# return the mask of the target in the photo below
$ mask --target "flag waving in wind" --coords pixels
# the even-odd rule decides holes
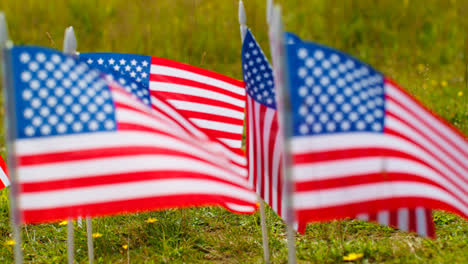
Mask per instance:
[[[81,53],[79,58],[91,66],[103,70],[118,72],[122,75],[134,80],[148,89],[149,93],[145,95],[142,90],[138,97],[145,97],[151,94],[156,94],[165,99],[179,111],[186,116],[206,133],[213,136],[239,152],[241,151],[245,104],[245,92],[244,83],[220,74],[189,65],[161,58],[141,55],[110,53]]]
[[[428,110],[391,80],[372,68],[347,54],[325,46],[309,42],[304,42],[294,35],[293,41],[284,47],[287,51],[289,96],[292,110],[289,117],[292,122],[290,142],[292,159],[292,176],[295,189],[293,196],[294,207],[299,221],[327,220],[336,218],[351,217],[362,214],[374,214],[382,210],[400,210],[410,216],[409,208],[416,208],[416,216],[429,217],[421,208],[445,209],[468,218],[468,142],[463,135]],[[410,222],[401,225],[410,227]]]
[[[128,92],[116,82],[110,80],[103,74],[87,65],[53,50],[35,47],[19,46],[6,51],[12,82],[9,86],[15,112],[16,134],[14,151],[18,166],[16,170],[17,178],[14,183],[19,185],[19,209],[24,223],[35,223],[53,221],[70,217],[102,215],[186,206],[219,205],[237,213],[253,213],[256,209],[256,194],[250,190],[247,179],[233,167],[231,162],[217,142],[201,135],[196,138],[185,128],[178,125],[181,121],[163,101],[148,107],[142,99]]]
[[[271,67],[268,61],[252,33],[248,29],[242,51],[243,70],[247,93],[247,130],[246,140],[249,169],[249,179],[256,188],[257,193],[269,204],[278,215],[282,216],[285,206],[283,195],[285,194],[282,176],[282,153],[281,138],[278,127],[278,119],[276,107],[273,74]],[[431,236],[435,234],[432,220],[431,211],[423,208],[407,208],[400,210],[383,210],[373,214],[363,213],[352,216],[359,219],[379,222],[380,224],[392,226],[405,231],[415,232],[424,236]],[[307,222],[298,221],[298,230],[303,233]],[[291,34],[287,42],[293,45],[296,37]]]

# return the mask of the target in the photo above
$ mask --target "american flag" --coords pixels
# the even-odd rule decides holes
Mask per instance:
[[[0,189],[2,189],[9,186],[10,184],[10,180],[8,176],[7,170],[7,166],[5,162],[1,156],[0,159]]]
[[[290,139],[292,160],[292,169],[295,192],[293,196],[294,208],[300,222],[359,216],[364,219],[372,218],[390,223],[395,221],[399,226],[408,227],[429,224],[430,213],[420,208],[444,209],[468,218],[468,142],[462,134],[424,107],[396,84],[369,66],[340,51],[293,37],[291,43],[286,44],[291,107],[292,135]],[[384,211],[398,210],[399,214],[392,216]],[[411,221],[402,216],[420,216]]]
[[[235,167],[222,150],[224,146],[201,134],[196,139],[187,127],[181,127],[172,109],[156,96],[151,108],[139,97],[127,92],[116,81],[111,81],[99,71],[90,69],[86,63],[81,63],[56,51],[37,47],[20,46],[12,48],[7,58],[11,58],[17,136],[14,142],[14,150],[18,163],[16,170],[17,178],[15,184],[19,185],[19,208],[24,223],[35,223],[53,221],[70,217],[103,215],[175,207],[209,205],[220,205],[237,213],[253,213],[256,208],[256,194],[250,190],[248,181]]]
[[[249,165],[249,179],[256,188],[257,193],[266,201],[278,215],[282,216],[282,208],[286,206],[283,197],[285,191],[282,182],[282,153],[281,138],[278,129],[278,120],[276,106],[273,72],[269,63],[258,43],[251,32],[247,31],[242,49],[242,62],[247,93],[247,157]],[[434,236],[435,232],[430,210],[420,208],[405,210],[381,211],[375,214],[367,214],[363,213],[356,216],[357,219],[377,222],[381,224],[398,228],[404,231],[416,232],[423,236]],[[297,230],[303,234],[307,223],[299,222]],[[294,44],[293,36],[289,36],[289,43]]]
[[[282,181],[282,143],[280,132],[278,128],[278,119],[276,105],[273,72],[271,67],[263,52],[251,32],[248,29],[242,47],[242,62],[243,76],[246,87],[247,94],[246,127],[246,150],[250,183],[254,186],[258,195],[281,217],[286,205],[283,198],[284,188]]]
[[[245,104],[245,88],[243,82],[217,73],[171,60],[155,57],[140,55],[112,53],[80,53],[80,59],[87,62],[91,66],[103,70],[110,70],[134,80],[149,90],[151,94],[157,94],[166,100],[191,121],[205,132],[217,138],[239,152],[241,151]]]

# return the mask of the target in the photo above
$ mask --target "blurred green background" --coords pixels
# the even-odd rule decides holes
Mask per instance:
[[[350,53],[374,66],[398,82],[426,105],[468,135],[468,89],[466,77],[467,72],[468,2],[459,0],[350,0],[344,1],[308,0],[282,0],[282,5],[285,27],[305,39],[327,44]],[[6,13],[11,39],[17,44],[41,45],[61,49],[65,26],[74,26],[78,42],[78,50],[84,52],[123,52],[159,56],[199,66],[241,79],[240,38],[236,0],[160,0],[156,1],[92,0],[0,0],[0,9]],[[98,236],[95,240],[96,257],[99,263],[230,263],[261,263],[262,257],[259,217],[234,215],[218,208],[176,210],[94,219],[93,223]],[[443,212],[435,212],[438,239],[432,241],[360,221],[348,221],[309,225],[306,235],[297,237],[298,260],[302,263],[338,263],[348,252],[365,253],[358,263],[468,263],[468,222],[460,218]],[[66,260],[66,226],[57,224],[24,227],[23,231],[26,262],[34,263],[60,263]],[[247,23],[268,55],[268,45],[265,16],[265,0],[245,0]],[[273,263],[284,263],[287,257],[283,224],[270,209],[268,215]],[[12,262],[11,236],[8,219],[7,191],[2,191],[0,205],[0,262]],[[87,261],[85,229],[76,227],[77,262],[83,263]],[[153,217],[157,222],[146,221]]]

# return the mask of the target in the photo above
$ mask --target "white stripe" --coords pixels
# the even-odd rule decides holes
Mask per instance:
[[[436,118],[423,109],[415,103],[406,95],[389,83],[385,83],[385,92],[392,97],[406,106],[412,111],[421,119],[426,120],[428,123],[436,125],[431,128],[436,130],[445,135],[452,144],[459,146],[463,151],[465,156],[468,156],[468,143],[466,140],[443,124]]]
[[[385,172],[392,173],[400,173],[404,174],[417,175],[445,187],[463,200],[468,201],[468,192],[464,189],[456,186],[430,168],[420,163],[408,159],[388,157],[388,158],[373,157],[371,158],[356,158],[336,161],[320,162],[313,163],[293,168],[294,176],[297,177],[294,182],[299,183],[309,181],[314,181],[343,178],[349,176],[364,175],[374,173],[382,173],[382,177],[392,177],[385,175]]]
[[[180,123],[181,125],[187,129],[194,135],[199,138],[204,139],[208,138],[207,137],[207,136],[197,128],[192,125],[188,120],[173,109],[169,107],[163,102],[159,99],[153,96],[151,96],[151,102],[153,106],[159,109],[160,109]]]
[[[236,125],[228,124],[221,122],[195,118],[190,118],[190,120],[200,127],[203,128],[221,131],[225,132],[241,134],[243,130],[243,126],[241,125]]]
[[[348,204],[394,198],[405,197],[419,197],[437,200],[452,206],[460,211],[466,216],[468,216],[468,207],[457,200],[451,195],[437,187],[425,183],[407,182],[388,182],[386,183],[381,183],[369,184],[347,187],[329,189],[325,190],[298,192],[294,193],[294,205],[297,210],[323,209],[328,207],[337,206],[344,206]],[[348,195],[342,195],[345,191]],[[393,191],[388,192],[389,188]]]
[[[232,197],[252,203],[256,203],[256,196],[253,192],[234,186],[209,180],[189,179],[180,178],[180,179],[157,180],[97,186],[64,190],[33,193],[23,193],[19,198],[19,203],[22,210],[31,210],[50,209],[60,207],[75,206],[108,202],[122,201],[136,199],[153,197],[171,195],[197,194],[220,195]]]
[[[9,179],[3,170],[3,169],[0,168],[0,179],[4,185],[6,187],[10,185],[10,181]]]
[[[422,207],[417,207],[416,210],[416,225],[417,233],[422,236],[428,236],[428,229],[426,215],[426,209]]]
[[[403,231],[409,231],[409,212],[408,208],[401,208],[397,210],[398,228],[399,229]]]
[[[364,221],[369,221],[369,215],[364,213],[360,213],[362,214],[358,214],[356,217],[356,219]]]
[[[244,111],[239,111],[224,107],[208,105],[206,104],[184,101],[169,99],[171,100],[166,100],[179,110],[184,110],[198,112],[211,114],[221,116],[230,117],[235,119],[244,120]]]
[[[253,166],[256,162],[254,158],[254,143],[253,126],[253,120],[255,120],[254,115],[255,115],[253,111],[252,110],[252,99],[249,98],[251,97],[247,97],[248,117],[249,126],[247,127],[249,128],[247,136],[250,138],[248,139],[249,147],[248,159],[249,165],[249,182],[251,187],[254,188],[254,178],[255,176],[253,174],[254,168]]]
[[[180,78],[182,77],[185,79],[196,81],[202,83],[204,83],[208,85],[215,86],[228,91],[241,95],[245,95],[245,88],[241,87],[225,82],[221,80],[188,71],[175,68],[151,64],[150,74],[157,74],[171,76]]]
[[[259,196],[261,196],[261,187],[263,183],[263,177],[262,179],[263,170],[264,166],[262,160],[261,144],[260,125],[260,120],[261,122],[260,113],[260,106],[258,103],[254,103],[254,107],[255,121],[256,119],[255,126],[255,132],[256,154],[256,166],[257,164],[256,176],[257,182],[256,191]]]
[[[17,168],[19,181],[23,183],[43,182],[57,180],[66,180],[115,174],[134,173],[152,171],[159,171],[170,170],[191,173],[199,173],[212,176],[223,179],[242,185],[246,183],[244,179],[226,170],[216,167],[205,162],[184,157],[174,156],[170,156],[166,154],[160,155],[143,155],[135,156],[113,157],[96,159],[43,164],[39,165],[25,166]]]
[[[377,222],[382,225],[388,226],[390,222],[390,216],[389,211],[385,210],[384,210],[377,212]]]
[[[263,161],[264,173],[262,174],[264,179],[263,181],[264,185],[264,195],[263,199],[267,204],[271,205],[271,202],[269,198],[270,188],[271,188],[269,180],[270,171],[269,170],[269,155],[272,150],[269,149],[270,135],[272,121],[275,110],[270,108],[266,108],[265,114],[263,122],[263,131],[262,135],[263,147]]]
[[[228,146],[232,148],[236,148],[238,149],[242,147],[242,141],[238,140],[229,139],[225,138],[218,138],[218,140],[222,141],[224,143]]]
[[[280,130],[278,130],[276,135],[274,147],[273,152],[273,164],[272,169],[273,169],[272,173],[273,183],[273,193],[274,191],[272,206],[273,210],[279,215],[279,210],[281,205],[277,203],[282,201],[282,197],[278,197],[280,194],[280,188],[279,190],[281,180],[280,175],[282,162],[281,164],[280,160],[281,162],[282,151]]]
[[[230,203],[228,203],[224,204],[230,209],[237,212],[242,212],[246,213],[255,211],[255,207],[251,206],[242,205]]]
[[[158,92],[167,92],[201,97],[215,100],[220,101],[237,106],[245,108],[245,101],[237,99],[227,95],[209,90],[192,86],[189,86],[172,83],[160,82],[150,81],[150,90]]]
[[[419,120],[409,117],[412,116],[389,100],[387,109],[416,127],[438,144],[440,148],[437,147],[426,139],[420,134],[400,121],[390,116],[386,117],[386,126],[387,126],[401,132],[420,144],[424,146],[455,168],[461,173],[466,174],[468,173],[468,159],[461,153],[449,144],[443,139],[434,133]],[[440,147],[451,154],[453,158],[448,157],[445,153],[441,153]],[[455,163],[453,159],[457,160],[459,163],[466,164],[465,168],[461,168],[458,164]]]

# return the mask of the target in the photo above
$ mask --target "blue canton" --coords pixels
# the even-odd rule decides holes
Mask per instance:
[[[271,108],[276,109],[275,95],[273,73],[271,66],[257,42],[249,30],[248,30],[243,43],[242,50],[243,77],[248,95],[258,102]]]
[[[151,61],[151,56],[129,54],[111,53],[80,53],[80,60],[87,63],[92,67],[96,68],[110,74],[130,93],[135,95],[147,105],[150,105],[149,84]]]
[[[110,91],[105,80],[99,71],[90,69],[87,64],[81,63],[74,58],[64,55],[57,51],[45,48],[22,46],[16,46],[11,50],[12,54],[13,72],[17,126],[17,138],[29,138],[103,131],[112,131],[116,130],[115,110]]]
[[[293,114],[293,136],[300,136],[349,132],[365,132],[382,133],[384,126],[385,103],[383,75],[372,68],[347,54],[331,48],[310,42],[303,42],[293,34],[287,33],[285,37],[288,56],[290,94]]]

